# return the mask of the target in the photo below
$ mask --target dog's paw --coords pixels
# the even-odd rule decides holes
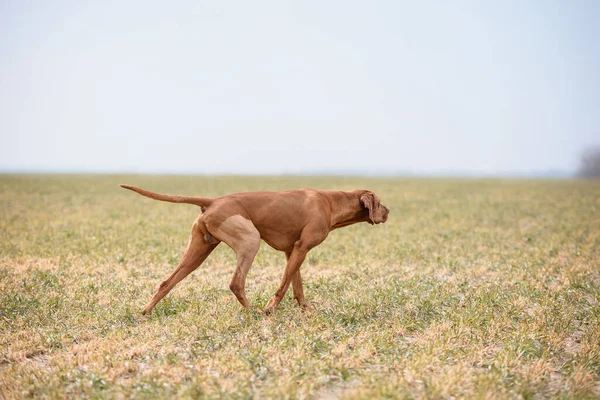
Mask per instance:
[[[268,316],[268,315],[272,315],[275,311],[275,308],[273,307],[267,307],[266,309],[265,307],[264,314]]]
[[[316,307],[314,305],[305,303],[301,305],[301,308],[303,312],[312,312],[316,311]]]

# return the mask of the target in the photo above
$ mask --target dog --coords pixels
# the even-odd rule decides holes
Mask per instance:
[[[245,291],[246,276],[259,249],[261,239],[275,249],[285,253],[287,262],[279,287],[264,309],[268,315],[279,305],[291,283],[294,298],[303,309],[308,307],[305,299],[300,268],[308,252],[324,241],[332,230],[361,222],[373,224],[386,223],[389,213],[389,208],[381,204],[378,196],[367,190],[339,191],[327,191],[307,189],[278,192],[251,192],[237,193],[215,198],[208,198],[155,193],[138,187],[122,184],[121,187],[156,200],[196,205],[201,208],[201,213],[193,224],[189,241],[183,257],[175,271],[161,283],[155,295],[141,312],[148,315],[160,300],[178,283],[198,267],[221,241],[225,243],[236,253],[237,265],[229,287],[244,308],[250,308]]]

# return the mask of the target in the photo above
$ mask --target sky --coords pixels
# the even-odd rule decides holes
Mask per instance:
[[[0,171],[225,174],[282,174],[299,173],[525,175],[552,171],[569,174],[577,169],[583,150],[600,143],[600,2],[594,0],[418,1],[174,1],[85,1],[1,0],[0,5]]]

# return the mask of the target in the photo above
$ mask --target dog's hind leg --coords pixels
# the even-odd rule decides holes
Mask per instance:
[[[244,308],[249,308],[249,303],[246,296],[245,289],[246,277],[260,246],[260,234],[251,221],[240,215],[235,215],[226,219],[213,229],[211,229],[211,233],[218,239],[230,246],[236,254],[237,260],[237,264],[236,269],[229,286],[230,289]],[[207,221],[207,225],[211,228],[211,224]]]
[[[150,314],[155,306],[171,289],[199,266],[219,243],[211,237],[206,235],[201,228],[202,221],[196,220],[192,228],[188,245],[183,257],[175,271],[166,279],[161,283],[156,293],[148,304],[144,308],[142,314]]]

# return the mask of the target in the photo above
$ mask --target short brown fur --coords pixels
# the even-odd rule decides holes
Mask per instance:
[[[162,283],[153,298],[143,309],[143,314],[150,314],[155,305],[179,282],[199,266],[220,242],[224,242],[235,251],[237,259],[237,266],[229,287],[243,307],[250,308],[245,292],[245,283],[247,274],[258,250],[261,239],[275,249],[285,253],[287,262],[280,285],[272,299],[268,303],[265,311],[268,313],[277,307],[291,284],[294,292],[294,297],[300,306],[307,307],[304,295],[300,267],[309,250],[322,243],[332,230],[360,222],[379,224],[387,221],[389,209],[381,204],[378,196],[369,190],[339,191],[319,191],[311,189],[294,190],[281,192],[254,192],[238,193],[216,198],[208,198],[161,194],[128,185],[120,186],[150,198],[168,202],[193,204],[201,207],[202,213],[194,222],[186,251],[176,270]]]

